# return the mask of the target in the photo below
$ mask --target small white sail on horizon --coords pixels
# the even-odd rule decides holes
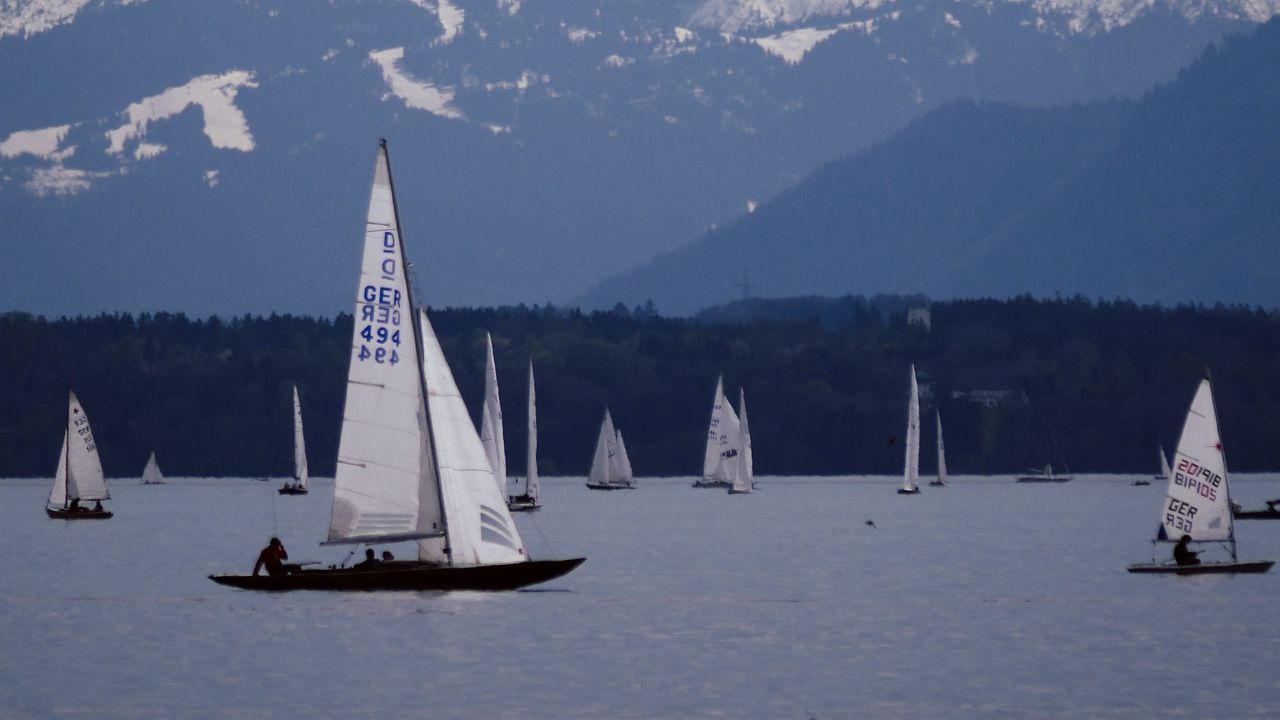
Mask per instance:
[[[906,436],[903,485],[899,492],[905,494],[914,494],[919,492],[919,455],[920,445],[919,408],[919,393],[917,379],[913,363],[910,372],[910,392],[908,410],[908,420]]]
[[[1160,477],[1166,479],[1170,477],[1171,469],[1169,462],[1162,446],[1158,445],[1159,462],[1161,470],[1160,473]]]
[[[144,468],[141,478],[143,484],[164,484],[166,481],[158,465],[155,452],[152,451]]]
[[[737,416],[740,427],[738,446],[739,450],[735,459],[736,466],[730,491],[734,494],[745,494],[753,492],[754,484],[753,454],[745,400],[745,391],[740,388],[739,404]]]
[[[718,376],[713,400],[713,406],[709,424],[704,459],[703,475],[700,481],[695,482],[695,486],[728,487],[733,485],[737,472],[739,462],[738,457],[741,451],[741,421],[723,392],[723,376]]]
[[[524,494],[510,498],[509,506],[513,509],[531,509],[541,507],[540,494],[540,485],[537,464],[537,433],[536,394],[533,365],[531,359],[528,368],[527,440],[526,447],[526,474]]]
[[[57,469],[47,505],[50,509],[61,510],[70,507],[73,502],[106,500],[110,498],[95,440],[86,414],[75,393],[71,392],[69,396],[67,423]]]
[[[948,484],[948,477],[945,456],[945,445],[940,410],[935,412],[936,422],[937,467],[937,480],[935,481],[938,486],[944,486]]]
[[[614,425],[610,411],[606,408],[599,432],[592,464],[587,483],[588,487],[596,489],[632,488],[632,479],[629,472],[630,461],[626,455],[624,447],[620,446],[620,434]]]
[[[633,471],[632,467],[621,430],[616,430],[617,446],[615,476],[620,483],[630,485],[633,480]]]
[[[494,475],[496,483],[502,496],[506,497],[507,485],[506,455],[501,406],[491,334],[486,332],[486,360],[483,409],[481,421],[480,438]]]
[[[295,384],[292,391],[293,407],[294,453],[294,483],[297,488],[306,490],[309,479],[308,461],[307,460],[300,400],[296,384]]]

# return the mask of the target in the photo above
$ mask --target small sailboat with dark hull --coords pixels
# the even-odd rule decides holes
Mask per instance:
[[[586,485],[589,489],[604,490],[633,489],[634,485],[629,458],[626,453],[621,434],[615,427],[609,410],[606,408],[599,433],[592,464]]]
[[[154,450],[150,455],[142,473],[141,479],[143,485],[154,485],[165,484],[166,481],[158,465]]]
[[[899,495],[911,495],[920,494],[919,481],[919,460],[920,438],[919,416],[920,412],[918,382],[913,364],[910,373],[910,390],[908,408],[908,421],[906,435],[903,484],[897,491]]]
[[[101,501],[110,498],[95,440],[87,417],[75,393],[70,392],[67,422],[55,477],[45,509],[48,517],[55,519],[74,520],[111,518],[114,514],[101,508]],[[94,502],[93,508],[82,506],[86,502]]]
[[[1225,456],[1219,430],[1210,382],[1207,377],[1201,381],[1187,414],[1171,468],[1166,496],[1162,501],[1161,524],[1153,541],[1153,562],[1129,565],[1128,572],[1138,574],[1171,574],[1184,575],[1222,573],[1265,573],[1272,567],[1274,561],[1242,561],[1238,559]],[[1204,562],[1185,549],[1191,542],[1221,544],[1229,552],[1231,560]],[[1182,555],[1183,561],[1155,563],[1154,552],[1159,543],[1180,543],[1175,556]]]
[[[294,450],[294,473],[292,482],[288,482],[278,490],[279,494],[286,495],[303,495],[308,493],[308,483],[309,477],[300,401],[296,384],[293,388],[293,428]]]
[[[1252,520],[1273,519],[1280,519],[1280,498],[1271,500],[1265,502],[1266,508],[1247,510],[1243,509],[1238,503],[1232,502],[1231,506],[1234,519],[1248,519]]]
[[[385,142],[378,149],[366,227],[335,476],[333,505],[326,544],[378,544],[416,542],[416,560],[390,561],[367,568],[327,567],[274,575],[210,575],[218,584],[252,590],[509,590],[557,578],[579,566],[585,559],[530,560],[435,334],[426,315],[413,304]]]
[[[531,512],[541,508],[540,482],[537,467],[537,434],[536,401],[533,364],[530,360],[528,376],[527,439],[526,447],[527,453],[525,488],[523,493],[508,496],[508,509],[512,511]]]

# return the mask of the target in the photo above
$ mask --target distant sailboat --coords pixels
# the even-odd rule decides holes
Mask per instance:
[[[721,375],[717,380],[704,455],[704,464],[702,477],[693,483],[693,487],[731,487],[737,469],[741,438],[740,420],[723,392],[723,379]]]
[[[912,364],[910,372],[910,390],[908,410],[908,421],[906,434],[903,485],[897,492],[904,495],[919,494],[919,452],[920,448],[919,405],[919,393],[914,364]]]
[[[1170,466],[1163,450],[1162,446],[1158,446],[1159,464],[1161,469],[1161,473],[1153,476],[1155,480],[1161,480],[1169,478]],[[1130,485],[1137,486],[1147,486],[1152,483],[1146,479],[1136,479]]]
[[[292,394],[293,400],[294,478],[293,483],[287,483],[277,491],[281,494],[290,495],[300,495],[308,493],[308,481],[309,477],[300,401],[298,391],[295,383]]]
[[[626,458],[625,449],[621,444],[620,433],[615,429],[610,412],[606,409],[599,433],[589,477],[586,484],[588,488],[602,490],[632,489],[634,486],[630,472],[629,459]]]
[[[272,576],[216,575],[210,578],[220,584],[259,590],[508,590],[563,576],[583,562],[583,558],[531,561],[494,479],[494,474],[427,316],[414,305],[385,143],[377,153],[365,231],[341,430],[338,445],[333,504],[326,544],[378,544],[417,541],[417,560],[387,562],[370,569],[326,568]]]
[[[736,468],[733,474],[732,485],[728,490],[728,494],[748,494],[754,491],[753,457],[747,412],[745,404],[745,391],[740,389],[738,412],[738,419],[740,424],[739,441],[738,445],[739,451],[735,459]]]
[[[1192,542],[1211,542],[1227,544],[1232,559],[1227,562],[1198,562],[1194,564],[1155,563],[1130,565],[1128,569],[1130,573],[1173,573],[1181,575],[1211,573],[1263,573],[1271,568],[1273,561],[1242,562],[1238,561],[1225,456],[1218,425],[1210,381],[1206,376],[1200,383],[1187,414],[1174,458],[1173,468],[1168,478],[1168,490],[1161,506],[1161,523],[1153,544],[1153,552],[1159,542],[1177,542],[1185,535]]]
[[[508,497],[508,508],[513,511],[531,511],[539,509],[542,505],[540,495],[540,486],[537,465],[537,435],[536,402],[533,364],[530,360],[528,376],[527,446],[527,456],[525,489],[523,494]]]
[[[142,473],[142,483],[146,485],[165,484],[165,479],[158,465],[154,450],[150,455]]]
[[[1049,432],[1051,442],[1064,470],[1062,473],[1056,473],[1052,463],[1046,463],[1043,469],[1031,468],[1028,473],[1017,477],[1016,483],[1063,483],[1071,481],[1073,478],[1051,426]]]
[[[86,415],[74,392],[70,392],[67,422],[55,477],[46,506],[46,513],[50,518],[71,520],[86,519],[104,519],[112,517],[113,513],[100,509],[100,501],[110,499],[95,440]],[[81,502],[97,502],[94,508],[81,508]]]
[[[945,446],[942,425],[940,415],[940,411],[936,411],[935,415],[936,419],[937,472],[937,478],[930,482],[930,486],[935,486],[939,487],[948,485],[948,478],[945,457]]]
[[[501,497],[507,497],[507,480],[506,457],[501,405],[498,387],[492,340],[490,334],[486,332],[486,361],[483,410],[481,419],[480,438],[486,456],[489,460]]]

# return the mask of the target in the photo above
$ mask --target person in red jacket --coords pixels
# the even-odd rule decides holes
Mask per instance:
[[[283,561],[288,559],[288,554],[278,537],[272,537],[268,545],[260,553],[253,569],[253,575],[258,576],[260,570],[265,567],[268,575],[272,576],[297,572],[301,567],[297,565],[285,564]]]

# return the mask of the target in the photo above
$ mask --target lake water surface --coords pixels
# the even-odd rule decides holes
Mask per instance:
[[[1280,717],[1280,569],[1261,576],[1147,577],[1126,574],[1127,563],[1149,560],[1163,486],[1129,487],[1129,476],[1085,476],[1065,485],[1015,485],[1010,478],[954,478],[952,486],[900,498],[894,478],[764,478],[750,497],[689,488],[690,478],[642,480],[633,492],[589,492],[579,479],[547,479],[543,511],[516,517],[533,556],[587,556],[578,571],[529,591],[497,593],[253,593],[214,585],[208,573],[248,572],[265,540],[278,533],[294,560],[339,561],[350,549],[317,546],[327,528],[332,481],[316,479],[309,496],[280,498],[271,484],[244,479],[173,479],[163,487],[111,480],[115,518],[97,522],[53,521],[43,515],[49,480],[0,480],[0,578],[0,718],[975,718],[1207,718]],[[1241,558],[1280,560],[1280,522],[1238,522]],[[1250,507],[1280,495],[1280,475],[1232,476],[1232,495]],[[409,546],[392,546],[398,557],[411,557]]]

